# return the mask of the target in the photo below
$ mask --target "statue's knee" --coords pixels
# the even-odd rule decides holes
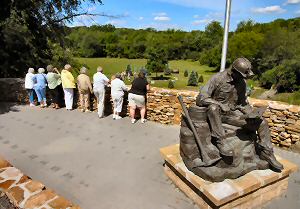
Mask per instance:
[[[208,111],[211,112],[219,111],[220,109],[220,107],[219,106],[215,104],[211,104],[208,108]]]
[[[266,127],[268,127],[268,123],[266,119],[263,118],[261,124],[261,126]]]

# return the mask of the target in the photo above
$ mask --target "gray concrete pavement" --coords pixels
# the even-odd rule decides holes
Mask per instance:
[[[109,117],[99,120],[96,113],[82,113],[78,111],[67,112],[63,109],[58,110],[33,108],[26,106],[19,106],[7,108],[0,104],[1,113],[0,118],[0,154],[29,176],[41,182],[85,209],[152,209],[157,208],[161,209],[178,208],[191,209],[196,208],[193,203],[178,190],[165,176],[163,172],[163,161],[159,154],[159,148],[171,144],[178,143],[179,126],[165,126],[152,122],[131,124],[128,118],[116,121]],[[280,208],[289,204],[289,208],[299,208],[300,190],[300,176],[299,172],[290,179],[288,195],[272,202],[267,208]],[[280,150],[275,150],[282,156],[300,165],[300,156],[296,154]]]

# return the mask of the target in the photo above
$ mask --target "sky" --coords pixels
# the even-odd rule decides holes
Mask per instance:
[[[103,5],[87,3],[83,4],[81,11],[97,14],[104,14],[110,17],[98,16],[83,16],[75,18],[71,26],[83,26],[110,24],[120,27],[133,28],[138,29],[151,27],[159,30],[174,29],[178,29],[186,31],[197,30],[204,30],[207,24],[214,20],[223,23],[225,11],[226,0],[103,0]],[[238,23],[241,21],[250,19],[260,23],[267,22],[280,18],[288,19],[289,18],[300,17],[300,0],[232,0],[232,4],[230,24],[230,29],[235,30]]]

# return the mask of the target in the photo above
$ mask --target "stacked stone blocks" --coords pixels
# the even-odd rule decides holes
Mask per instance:
[[[61,196],[57,194],[51,189],[45,187],[45,185],[40,182],[33,180],[29,177],[23,174],[21,171],[14,167],[4,159],[0,158],[0,192],[1,196],[6,196],[10,201],[14,208],[23,209],[80,209],[80,207],[72,203]]]

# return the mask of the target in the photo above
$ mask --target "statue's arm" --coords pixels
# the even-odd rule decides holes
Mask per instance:
[[[243,102],[241,104],[237,106],[237,109],[241,111],[243,113],[248,115],[249,114],[253,111],[253,109],[248,100],[247,96],[246,94],[243,100],[242,100]]]
[[[213,100],[213,96],[218,87],[219,85],[220,87],[220,79],[217,78],[219,77],[212,77],[212,79],[208,82],[206,86],[203,87],[200,93],[197,97],[197,98],[196,102],[197,106],[209,106],[213,104],[215,104],[219,106],[223,109],[226,109],[223,104],[214,99]]]

